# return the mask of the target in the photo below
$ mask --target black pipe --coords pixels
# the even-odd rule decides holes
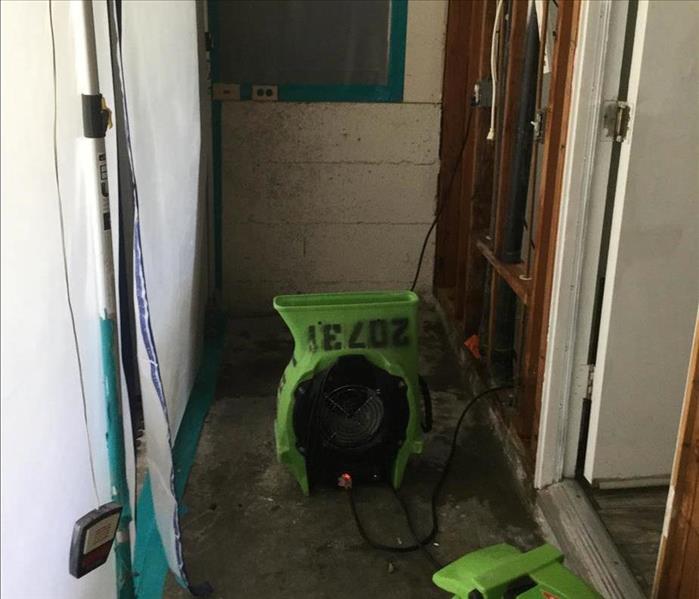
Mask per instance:
[[[532,123],[535,119],[539,53],[539,28],[535,9],[530,11],[525,39],[525,52],[520,101],[517,117],[516,134],[513,150],[509,200],[507,209],[503,240],[503,250],[499,258],[506,263],[521,263],[521,251],[530,175],[534,133]]]
[[[525,52],[520,100],[517,116],[515,141],[513,149],[509,199],[505,216],[502,253],[497,257],[505,263],[516,263],[521,262],[522,241],[531,167],[532,149],[534,141],[532,122],[535,118],[539,52],[539,28],[535,10],[530,10],[525,39]],[[498,277],[494,310],[497,315],[491,341],[491,374],[497,383],[510,383],[513,379],[515,324],[517,305],[517,297],[510,287]]]

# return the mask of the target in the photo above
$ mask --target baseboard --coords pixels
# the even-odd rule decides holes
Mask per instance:
[[[602,490],[613,490],[635,488],[642,488],[665,487],[670,486],[670,475],[660,476],[654,476],[625,479],[600,479],[596,481],[594,486]]]

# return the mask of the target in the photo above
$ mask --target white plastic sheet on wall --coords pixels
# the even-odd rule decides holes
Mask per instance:
[[[132,166],[137,188],[138,204],[134,246],[139,368],[144,414],[148,467],[157,524],[169,566],[183,583],[187,583],[183,561],[171,450],[189,398],[198,364],[203,325],[205,262],[205,209],[200,160],[201,155],[199,66],[196,5],[193,1],[172,3],[150,2],[122,3],[122,74],[128,111]]]
[[[199,204],[200,120],[196,9],[194,0],[169,3],[156,1],[124,2],[122,6],[122,46],[124,74],[131,129],[131,137],[139,197],[144,260],[154,332],[173,433],[178,429],[187,403],[197,367],[201,343],[203,297],[201,285],[202,256],[205,212]],[[149,383],[148,373],[141,371],[142,387]]]

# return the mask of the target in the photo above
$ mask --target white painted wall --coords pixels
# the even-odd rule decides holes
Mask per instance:
[[[223,297],[225,308],[234,313],[270,312],[273,295],[281,293],[403,288],[411,284],[421,243],[433,217],[437,187],[443,58],[447,8],[446,0],[409,1],[408,12],[404,103],[296,103],[224,102],[222,113],[223,210],[222,225],[223,263]],[[430,289],[432,279],[433,243],[425,255],[419,289]]]
[[[74,40],[75,16],[69,3],[54,2],[58,82],[58,164],[63,198],[69,278],[84,376],[88,423],[97,483],[97,499],[92,486],[89,460],[90,452],[83,415],[78,368],[66,296],[53,158],[53,84],[48,2],[1,2],[1,14],[1,208],[1,412],[1,486],[2,490],[1,543],[1,585],[3,597],[86,599],[116,596],[114,556],[103,566],[78,580],[68,574],[68,550],[75,520],[111,498],[106,445],[106,420],[100,361],[99,315],[97,310],[94,261],[90,233],[91,220],[80,163],[82,159],[82,116],[75,75]],[[107,22],[103,20],[97,38],[104,39]],[[108,141],[108,157],[114,157],[113,139]],[[110,188],[116,190],[116,178],[110,176]]]
[[[629,86],[632,119],[629,138],[622,145],[600,329],[600,339],[592,398],[592,408],[585,475],[589,481],[610,485],[651,484],[668,480],[672,463],[699,293],[699,180],[696,173],[699,154],[699,37],[699,5],[692,2],[640,2]]]

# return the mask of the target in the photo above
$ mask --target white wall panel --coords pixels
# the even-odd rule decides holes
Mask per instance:
[[[83,599],[114,596],[116,588],[113,556],[104,566],[78,580],[68,574],[68,552],[74,521],[98,505],[92,485],[78,369],[65,290],[53,155],[53,84],[48,2],[2,2],[1,129],[2,161],[2,267],[1,301],[2,357],[1,399],[2,407],[2,524],[2,597],[21,597]],[[88,419],[100,503],[111,500],[105,438],[106,420],[101,376],[99,324],[94,283],[94,265],[84,182],[82,178],[82,115],[75,77],[73,13],[68,3],[55,2],[54,11],[58,83],[58,164],[64,209],[69,278],[84,376]]]

